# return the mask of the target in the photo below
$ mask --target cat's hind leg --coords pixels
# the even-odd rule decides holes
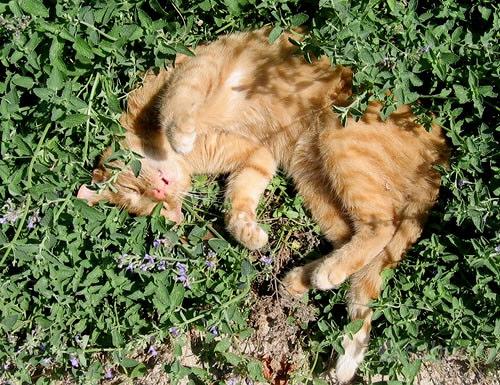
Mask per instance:
[[[335,368],[335,374],[340,383],[345,383],[351,380],[364,357],[368,346],[369,336],[371,328],[371,320],[373,312],[370,306],[370,302],[378,298],[381,287],[381,278],[380,273],[384,265],[383,252],[363,269],[351,276],[351,285],[348,294],[348,311],[351,321],[358,320],[363,320],[361,328],[352,335],[345,335],[341,344],[345,352],[338,357]]]
[[[350,381],[363,359],[367,349],[371,327],[371,320],[373,312],[369,302],[378,299],[381,289],[382,280],[381,273],[385,268],[392,268],[396,266],[409,246],[415,242],[421,233],[423,217],[416,215],[409,218],[403,219],[397,229],[392,239],[382,252],[363,268],[351,276],[348,297],[348,312],[351,320],[363,320],[362,328],[351,336],[344,336],[342,346],[345,352],[338,357],[335,370],[338,380],[342,383]]]
[[[356,233],[348,243],[331,253],[318,264],[311,277],[311,281],[313,286],[318,289],[325,290],[336,288],[341,284],[352,274],[360,270],[379,254],[390,241],[394,234],[396,228],[392,220],[382,220],[370,223],[362,223],[358,224]]]
[[[296,188],[304,200],[313,217],[318,223],[324,236],[336,247],[340,247],[349,241],[353,233],[353,229],[349,220],[333,193],[329,181],[324,174],[320,160],[320,153],[315,135],[302,138],[304,145],[296,147],[290,172],[294,180]],[[296,267],[287,273],[282,282],[287,291],[294,296],[300,296],[313,287],[311,281],[311,276],[322,260],[317,260],[302,266]]]

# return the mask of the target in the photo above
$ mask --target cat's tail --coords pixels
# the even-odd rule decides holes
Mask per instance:
[[[373,311],[370,303],[379,297],[382,284],[381,272],[385,269],[394,267],[402,258],[407,249],[418,239],[422,230],[422,218],[407,218],[402,220],[392,238],[383,250],[362,269],[351,276],[351,284],[348,295],[348,306],[349,316],[352,321],[359,320],[363,321],[361,328],[351,336],[344,336],[342,346],[345,352],[338,357],[335,370],[337,378],[342,384],[351,380],[364,357],[367,350]]]

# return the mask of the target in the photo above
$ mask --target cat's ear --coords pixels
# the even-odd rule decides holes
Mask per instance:
[[[100,183],[104,181],[104,174],[103,170],[99,169],[94,169],[92,173],[92,183]]]
[[[79,189],[77,194],[77,198],[87,201],[90,205],[97,203],[100,199],[96,191],[91,190],[83,184]]]

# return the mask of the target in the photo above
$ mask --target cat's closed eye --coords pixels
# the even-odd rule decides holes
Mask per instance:
[[[142,195],[142,191],[141,191],[137,188],[133,186],[125,185],[118,183],[116,183],[116,185],[123,189],[127,190],[126,191],[140,195]]]

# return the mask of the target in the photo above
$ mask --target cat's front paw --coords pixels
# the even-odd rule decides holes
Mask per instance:
[[[303,267],[296,267],[287,273],[282,282],[284,287],[288,293],[295,297],[300,297],[308,291],[310,283],[305,270]]]
[[[183,132],[177,131],[172,133],[171,138],[171,144],[173,148],[177,153],[184,154],[191,152],[193,149],[196,138],[196,133],[194,130],[190,132]]]
[[[239,211],[230,214],[227,223],[227,228],[234,237],[237,240],[246,247],[251,250],[259,249],[266,245],[268,241],[268,235],[248,213]]]
[[[345,280],[347,278],[347,274],[336,263],[326,260],[326,261],[318,265],[311,275],[311,280],[312,286],[318,289],[322,290],[326,290],[338,288]]]

